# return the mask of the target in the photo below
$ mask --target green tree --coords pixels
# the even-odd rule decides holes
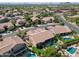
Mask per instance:
[[[26,35],[26,31],[24,31],[18,30],[17,35],[23,39],[24,39],[25,35]]]
[[[56,48],[52,47],[47,47],[45,51],[44,52],[43,56],[46,57],[60,57],[61,55],[62,54],[58,53],[58,50]]]
[[[71,15],[76,15],[77,13],[78,12],[74,9],[72,9],[71,13],[73,14]]]
[[[15,28],[16,26],[16,21],[12,19],[11,22],[14,26]]]
[[[33,52],[37,54],[39,56],[41,56],[41,49],[35,48],[37,47],[32,47]]]
[[[24,17],[26,20],[26,22],[29,22],[29,26],[33,25],[33,22],[31,18],[32,18],[32,16],[25,14]]]
[[[76,21],[75,19],[77,25],[78,23],[79,25],[79,17],[77,19],[76,17]]]
[[[59,23],[60,21],[59,22],[59,17],[55,15],[54,16],[55,20],[53,20],[54,22]]]
[[[4,32],[6,30],[4,29],[0,29],[0,33]]]

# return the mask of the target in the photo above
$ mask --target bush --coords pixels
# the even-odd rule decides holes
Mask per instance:
[[[23,31],[19,30],[17,33],[17,35],[23,39],[24,39],[25,35],[26,35],[26,31],[24,29]]]
[[[46,57],[60,57],[61,55],[62,54],[58,53],[58,50],[56,48],[52,47],[47,47],[45,51],[44,52],[43,56]]]
[[[41,56],[41,49],[35,48],[37,47],[32,47],[33,52],[37,54],[39,56]]]
[[[67,49],[67,44],[63,44],[62,47],[63,49]]]
[[[75,38],[75,39],[68,40],[64,40],[64,43],[69,43],[67,44],[72,43],[73,43],[77,41],[79,41],[79,38]]]
[[[76,39],[66,40],[63,39],[64,44],[68,46],[73,45],[71,44],[75,44],[79,42],[79,38],[74,38]],[[65,47],[64,45],[63,47]]]

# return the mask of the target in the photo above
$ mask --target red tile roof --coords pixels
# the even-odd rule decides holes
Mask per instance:
[[[37,46],[35,45],[41,42],[45,42],[44,41],[54,37],[52,33],[50,31],[43,29],[39,28],[35,30],[31,30],[27,32],[27,35],[29,35],[29,39],[31,40],[34,46]]]
[[[0,29],[4,29],[4,26],[8,26],[8,27],[12,26],[12,23],[8,22],[4,23],[0,23]]]
[[[0,41],[0,54],[2,54],[9,51],[10,50],[15,46],[18,44],[24,43],[22,39],[20,37],[16,36],[10,36],[12,37],[7,37],[2,40],[4,41]]]
[[[54,20],[54,17],[50,17],[52,16],[48,17],[44,17],[42,20],[46,21],[44,22],[50,21],[50,19]]]
[[[53,26],[47,28],[53,33],[56,34],[67,33],[72,31],[66,26],[58,26],[52,27]]]

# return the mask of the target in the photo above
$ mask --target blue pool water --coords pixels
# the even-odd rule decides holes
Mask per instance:
[[[64,38],[64,40],[71,40],[71,38]]]
[[[27,53],[26,53],[22,56],[27,57],[37,57],[35,53],[31,52]]]
[[[36,55],[35,54],[31,54],[30,57],[36,57]]]
[[[29,57],[36,57],[36,54],[31,52],[28,56]]]
[[[76,48],[72,47],[68,48],[67,50],[70,54],[74,54],[76,52]]]

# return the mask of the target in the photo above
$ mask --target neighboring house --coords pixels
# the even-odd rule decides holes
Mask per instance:
[[[19,10],[15,9],[12,11],[16,12]]]
[[[38,20],[38,18],[34,16],[31,18],[33,22],[37,20]]]
[[[32,42],[33,46],[35,46],[39,48],[47,47],[46,46],[50,43],[48,42],[52,42],[54,37],[53,34],[49,31],[42,28],[38,28],[38,29],[28,31],[27,34],[29,36],[29,40]]]
[[[70,10],[62,10],[61,9],[62,13],[67,13],[72,11]]]
[[[8,22],[4,23],[0,23],[0,30],[5,29],[5,30],[8,29],[13,26],[12,23]]]
[[[55,11],[53,10],[48,11],[52,13]]]
[[[33,10],[33,14],[32,12],[33,16],[37,16],[38,13],[34,11]]]
[[[26,22],[25,19],[17,19],[16,22],[16,26],[21,26],[25,25]]]
[[[39,17],[35,17],[39,14],[38,13],[34,11],[32,12],[33,16],[32,18],[31,18],[33,22],[39,19],[37,18]]]
[[[71,33],[71,28],[70,30],[67,26],[63,26],[57,25],[59,26],[53,26],[55,27],[52,26],[48,27],[48,30],[52,32],[51,33],[55,34],[59,34],[64,35]]]
[[[4,23],[9,21],[10,20],[6,17],[2,15],[0,15],[0,23]]]
[[[21,56],[25,54],[23,53],[27,53],[28,49],[26,46],[25,42],[19,37],[17,36],[9,36],[11,37],[7,37],[2,40],[4,41],[0,41],[0,55],[8,57],[9,56],[15,56],[13,57],[17,56]],[[27,55],[26,54],[26,56],[27,56]]]
[[[60,10],[54,10],[55,13],[62,13],[62,11]]]
[[[5,27],[4,29],[1,25],[0,28],[0,33],[4,32],[5,31]]]
[[[15,12],[12,14],[15,16],[19,15]]]
[[[21,11],[25,14],[27,14],[31,13],[31,12],[24,10]]]
[[[42,20],[46,23],[52,23],[54,19],[54,17],[44,17]]]

